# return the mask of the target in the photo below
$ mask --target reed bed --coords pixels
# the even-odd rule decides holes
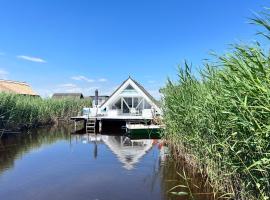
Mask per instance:
[[[186,63],[183,67],[179,67],[178,78],[178,82],[173,82],[169,79],[166,86],[162,91],[164,95],[164,119],[167,129],[164,136],[169,143],[173,146],[175,152],[181,152],[187,155],[192,155],[190,160],[196,161],[197,165],[202,173],[207,174],[207,178],[217,193],[224,192],[224,197],[236,199],[259,199],[266,200],[270,198],[270,84],[270,60],[269,47],[263,48],[259,43],[248,45],[234,45],[229,54],[214,57],[213,62],[208,61],[204,65],[204,69],[195,76],[189,64]],[[270,15],[266,13],[263,18],[257,17],[251,22],[261,25],[267,30],[263,34],[269,44],[270,36]],[[178,153],[176,157],[186,156]]]
[[[2,128],[8,127],[15,128],[29,128],[56,123],[59,118],[67,120],[72,116],[77,115],[81,111],[83,107],[91,107],[91,100],[71,99],[67,98],[63,99],[44,99],[37,97],[17,95],[16,94],[0,93],[0,119]]]

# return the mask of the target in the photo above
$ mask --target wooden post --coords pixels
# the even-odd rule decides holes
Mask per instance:
[[[84,128],[86,134],[87,132],[87,120],[84,120]]]
[[[75,119],[74,124],[74,132],[76,132],[77,128],[77,121]]]
[[[102,120],[100,120],[99,123],[99,133],[103,132],[102,131]]]

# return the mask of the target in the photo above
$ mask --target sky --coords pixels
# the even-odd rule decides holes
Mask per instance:
[[[34,90],[44,97],[48,97],[55,92],[81,92],[85,95],[94,95],[94,90],[98,89],[101,95],[110,95],[117,86],[130,76],[142,84],[154,97],[159,98],[159,88],[164,86],[168,77],[177,79],[177,66],[183,64],[184,60],[191,62],[195,68],[201,68],[203,60],[209,57],[209,52],[214,51],[221,54],[227,51],[229,44],[241,42],[248,43],[254,41],[257,28],[249,24],[248,18],[252,17],[254,12],[260,12],[265,7],[269,7],[270,3],[264,0],[117,0],[5,0],[0,0],[0,79],[24,81],[30,84]]]

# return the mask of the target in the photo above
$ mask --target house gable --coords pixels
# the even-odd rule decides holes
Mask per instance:
[[[116,101],[122,96],[124,95],[127,96],[137,95],[142,97],[143,98],[152,106],[159,112],[160,112],[160,109],[153,97],[139,84],[131,78],[129,77],[128,79],[123,82],[107,100],[104,104],[101,105],[101,109],[103,109],[114,103]]]

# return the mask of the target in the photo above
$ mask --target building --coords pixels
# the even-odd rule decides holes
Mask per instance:
[[[105,119],[105,118],[110,119],[132,120],[130,119],[139,120],[146,119],[150,120],[157,116],[161,115],[161,110],[159,106],[157,101],[145,90],[143,86],[130,77],[124,81],[112,94],[112,95],[108,97],[106,101],[103,102],[100,106],[91,108],[84,108],[83,115],[84,118],[95,117]]]
[[[158,104],[158,101],[153,98],[145,89],[145,88],[136,81],[130,77],[122,83],[104,103],[100,107],[100,113],[109,116],[125,116],[129,115],[134,116],[140,116],[148,118],[152,118],[157,115],[161,115],[161,110]]]
[[[7,80],[0,80],[0,92],[4,92],[8,93],[24,95],[35,96],[39,96],[31,87],[30,85],[24,82],[15,81]]]
[[[83,121],[84,125],[84,129],[88,133],[94,133],[98,132],[103,133],[121,133],[126,125],[131,123],[149,125],[156,119],[162,116],[162,111],[157,101],[147,92],[143,86],[130,77],[121,84],[103,104],[99,106],[95,106],[91,108],[83,108],[83,112],[82,116],[75,116],[70,118],[75,121],[75,131],[76,133],[77,122]]]
[[[61,99],[65,98],[76,99],[84,99],[84,97],[82,93],[54,93],[52,96],[53,99]]]

